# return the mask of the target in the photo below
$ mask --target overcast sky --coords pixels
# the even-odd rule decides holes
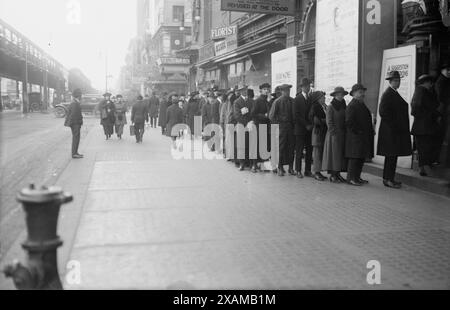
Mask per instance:
[[[0,17],[43,49],[48,52],[68,69],[75,67],[80,68],[91,81],[94,87],[104,91],[105,85],[105,74],[106,70],[105,51],[108,50],[108,69],[114,80],[109,81],[111,85],[115,85],[115,80],[118,79],[121,66],[124,65],[129,42],[136,34],[136,0],[0,0]],[[77,14],[77,4],[81,9],[80,14]]]

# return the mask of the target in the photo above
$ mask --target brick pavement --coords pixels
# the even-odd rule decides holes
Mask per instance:
[[[122,141],[104,141],[100,127],[91,132],[82,149],[87,159],[72,163],[64,173],[60,182],[67,190],[77,192],[75,203],[62,209],[62,238],[67,241],[61,261],[63,274],[66,260],[75,260],[81,263],[81,285],[64,284],[67,289],[155,289],[178,288],[209,289],[450,289],[450,199],[407,187],[399,192],[385,189],[378,178],[366,175],[371,185],[361,188],[318,182],[309,178],[302,180],[292,177],[280,178],[270,173],[255,174],[238,171],[233,165],[222,160],[175,161],[170,155],[170,140],[155,129],[146,134],[143,145],[137,145],[130,136]],[[367,284],[367,262],[376,259],[381,263],[381,285],[373,287]]]

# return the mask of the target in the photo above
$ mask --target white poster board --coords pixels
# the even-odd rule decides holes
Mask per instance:
[[[380,87],[377,115],[377,122],[376,131],[377,135],[375,143],[375,150],[377,150],[378,136],[381,120],[379,112],[379,103],[384,92],[389,87],[389,83],[386,79],[390,71],[399,71],[402,77],[400,90],[398,90],[403,99],[410,104],[415,91],[416,69],[416,45],[410,45],[408,46],[386,50],[384,51]],[[412,156],[399,158],[398,167],[410,169],[412,166]],[[384,164],[384,157],[376,156],[374,162],[381,164]],[[412,126],[414,119],[411,115],[411,106],[409,105],[410,126]]]
[[[341,86],[349,91],[353,85],[358,82],[359,40],[359,0],[318,0],[317,5],[316,28],[316,40],[315,89],[324,91],[329,95],[337,86]],[[327,102],[331,101],[331,97],[327,96]],[[347,102],[352,99],[348,96]]]
[[[291,97],[295,97],[297,93],[297,47],[291,47],[278,52],[272,53],[272,60],[271,64],[272,72],[272,86],[273,90],[278,86],[285,84],[289,84],[293,86],[291,90]]]

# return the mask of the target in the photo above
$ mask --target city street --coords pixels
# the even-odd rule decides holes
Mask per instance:
[[[16,200],[17,191],[33,182],[51,185],[56,181],[70,160],[70,144],[71,134],[69,129],[63,126],[64,119],[58,119],[52,114],[33,113],[25,116],[19,111],[6,111],[0,114],[0,145],[1,173],[0,220],[0,260],[20,234],[25,228],[24,215],[20,206]],[[85,130],[82,135],[86,135],[87,131],[94,123],[87,117]]]
[[[64,269],[68,261],[80,263],[81,283],[64,282],[67,289],[164,289],[168,288],[217,289],[427,289],[450,289],[450,199],[407,187],[400,191],[390,191],[383,187],[379,179],[365,174],[371,185],[357,188],[290,177],[280,178],[270,173],[255,174],[239,171],[231,164],[221,160],[175,161],[170,154],[171,141],[156,129],[147,130],[143,145],[137,144],[128,136],[123,140],[105,141],[100,127],[94,127],[82,142],[81,151],[87,158],[72,162],[58,175],[57,184],[74,194],[75,202],[62,207],[58,231],[65,243],[59,254],[60,272],[63,280],[68,269]],[[381,264],[381,286],[367,285],[368,262],[373,260]],[[59,152],[64,153],[68,145],[62,145]]]

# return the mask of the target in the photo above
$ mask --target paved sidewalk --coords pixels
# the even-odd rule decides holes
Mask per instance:
[[[366,176],[371,182],[370,186],[359,188],[317,182],[312,179],[280,178],[268,173],[255,175],[249,172],[239,172],[232,164],[219,160],[175,161],[170,154],[171,141],[155,128],[146,133],[143,145],[138,145],[129,137],[122,141],[104,141],[100,127],[89,134],[82,150],[87,159],[72,162],[59,181],[66,189],[75,193],[76,201],[62,209],[59,231],[66,242],[60,256],[62,274],[66,260],[77,260],[81,265],[81,285],[66,285],[66,289],[154,289],[177,288],[208,289],[316,289],[320,288],[371,289],[366,280],[368,261],[377,260],[381,263],[382,284],[374,289],[450,289],[450,199],[409,188],[399,191],[386,190],[377,178]]]

